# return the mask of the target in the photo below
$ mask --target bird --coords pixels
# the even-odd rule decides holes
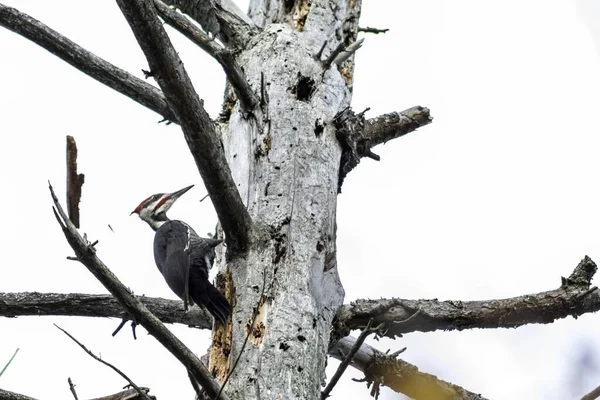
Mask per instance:
[[[183,300],[185,312],[194,304],[205,307],[216,320],[224,326],[232,310],[231,306],[223,294],[209,282],[208,275],[215,258],[215,248],[223,241],[215,239],[201,237],[185,222],[178,220],[170,220],[166,214],[176,200],[195,185],[192,185],[171,193],[160,193],[152,195],[140,203],[130,215],[136,214],[155,231],[154,242],[154,256],[156,265],[170,288],[177,296]]]

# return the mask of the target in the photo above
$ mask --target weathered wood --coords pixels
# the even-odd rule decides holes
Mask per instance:
[[[66,186],[67,190],[66,195],[67,203],[67,207],[69,218],[76,228],[80,228],[80,221],[79,204],[81,199],[82,187],[85,179],[84,174],[79,174],[77,171],[77,148],[75,140],[72,136],[67,136],[66,165],[67,163],[67,184]]]

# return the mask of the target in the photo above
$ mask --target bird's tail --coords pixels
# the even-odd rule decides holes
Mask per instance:
[[[206,289],[206,294],[209,300],[204,303],[205,308],[212,314],[216,321],[220,322],[224,326],[225,326],[227,319],[231,313],[231,307],[229,303],[223,294],[217,289],[213,285],[209,284]]]

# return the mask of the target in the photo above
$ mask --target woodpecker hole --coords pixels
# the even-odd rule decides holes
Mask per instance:
[[[315,91],[315,81],[309,77],[305,77],[298,73],[298,80],[296,84],[292,89],[292,93],[295,95],[297,100],[308,102]]]
[[[283,342],[281,344],[280,342],[279,348],[280,350],[287,351],[290,347],[287,343]]]
[[[304,369],[300,366],[299,367],[298,365],[297,370],[300,374],[303,370]]]
[[[323,132],[326,124],[322,123],[319,118],[315,121],[315,125],[314,132],[316,137],[319,137]]]
[[[319,252],[322,252],[324,248],[324,244],[320,241],[318,241],[316,246],[316,250]]]
[[[300,342],[305,342],[306,340],[305,336],[301,335],[298,335],[297,338]]]

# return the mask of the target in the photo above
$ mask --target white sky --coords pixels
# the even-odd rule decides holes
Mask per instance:
[[[358,298],[399,297],[467,300],[507,297],[557,288],[586,253],[599,263],[600,223],[598,170],[600,85],[600,7],[595,0],[401,1],[364,0],[361,25],[392,29],[385,35],[369,35],[358,54],[353,105],[356,111],[371,107],[368,117],[418,104],[432,108],[434,124],[375,149],[383,161],[365,160],[348,176],[339,199],[338,262],[348,302]],[[65,134],[75,135],[79,149],[79,168],[86,176],[81,207],[83,230],[99,242],[99,256],[136,293],[175,299],[155,267],[151,249],[153,231],[128,213],[151,193],[175,190],[195,182],[196,188],[177,202],[170,216],[187,220],[202,234],[213,230],[216,218],[209,201],[197,202],[206,193],[178,127],[156,124],[160,117],[101,85],[16,34],[0,28],[0,107],[3,144],[0,148],[0,203],[4,224],[0,235],[4,257],[0,271],[0,292],[32,291],[106,293],[85,267],[64,258],[72,253],[53,217],[46,181],[50,179],[60,194],[65,192]],[[494,399],[575,399],[599,384],[598,316],[588,316],[515,329],[410,334],[401,339],[374,342],[379,349],[409,347],[403,357],[428,372]],[[0,365],[19,347],[19,354],[0,381],[0,387],[43,399],[69,399],[67,376],[74,380],[81,399],[117,392],[124,382],[108,369],[90,358],[51,324],[58,324],[161,399],[194,397],[186,375],[178,362],[140,328],[135,343],[127,329],[112,339],[118,320],[26,317],[0,320]],[[147,64],[115,2],[101,2],[10,0],[7,4],[20,8],[100,56],[140,77]],[[175,43],[211,116],[218,115],[224,78],[216,62],[175,34]],[[201,356],[209,345],[209,332],[177,326],[171,328]],[[361,376],[353,370],[334,391],[334,398],[369,399],[367,388],[348,379]],[[592,364],[587,370],[580,368],[584,358]],[[400,398],[389,390],[381,398]]]

